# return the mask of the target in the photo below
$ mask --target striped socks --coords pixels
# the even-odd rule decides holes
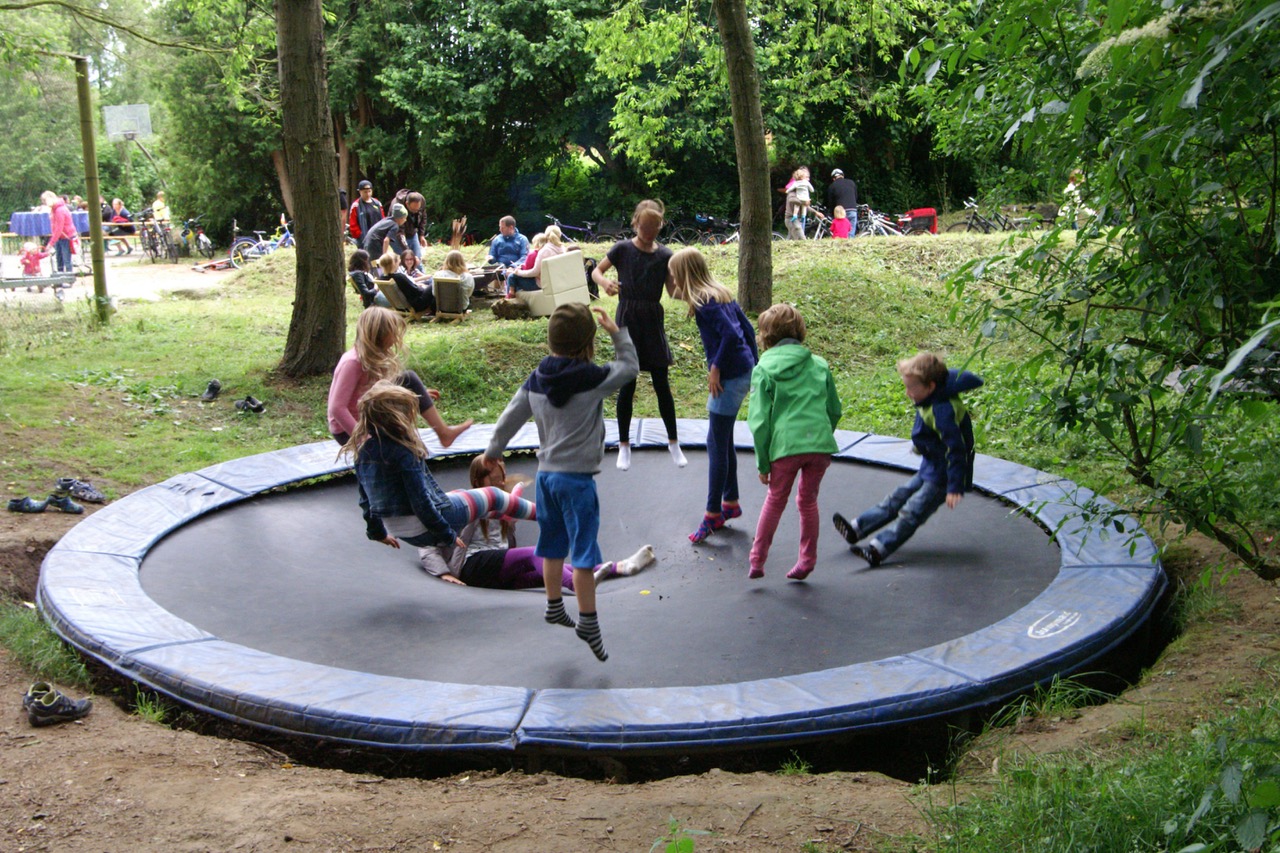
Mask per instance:
[[[546,622],[555,625],[561,625],[572,628],[575,627],[575,623],[565,610],[562,597],[556,599],[547,601],[547,607],[544,616]],[[593,613],[592,618],[593,624],[595,618]],[[596,632],[598,638],[599,634],[598,628]]]
[[[580,612],[578,624],[576,630],[578,637],[588,643],[592,651],[600,661],[607,661],[608,655],[604,648],[601,632],[598,623],[596,613],[584,613]]]

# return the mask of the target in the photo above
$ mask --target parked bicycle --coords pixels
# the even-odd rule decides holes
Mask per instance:
[[[722,240],[720,240],[720,244],[731,244],[740,242],[741,223],[730,223],[729,227],[730,231],[724,235]],[[779,242],[788,240],[787,235],[777,231],[771,231],[772,242]]]
[[[144,251],[151,259],[153,263],[157,262],[163,257],[175,263],[178,259],[178,250],[172,239],[168,224],[154,218],[151,208],[146,208],[140,214],[139,238]]]
[[[266,231],[253,231],[257,238],[241,237],[233,237],[230,253],[230,259],[234,267],[239,269],[277,250],[294,246],[294,236],[290,229],[290,224],[283,213],[280,218],[280,227],[271,238],[266,238]],[[238,225],[233,219],[233,235],[239,232]]]
[[[902,232],[891,218],[882,213],[873,210],[867,205],[858,205],[858,219],[856,237],[871,236],[902,236]]]
[[[184,220],[180,236],[182,244],[188,254],[192,256],[200,255],[208,259],[213,259],[215,252],[214,244],[206,234],[203,226],[200,221],[204,216]]]
[[[997,210],[989,217],[982,214],[975,200],[971,197],[964,202],[967,213],[966,218],[951,225],[946,229],[948,233],[959,232],[972,232],[977,231],[987,234],[997,231],[1013,231],[1023,226]]]
[[[565,224],[553,215],[547,214],[546,219],[561,229],[563,236],[575,242],[603,242],[629,239],[635,236],[634,232],[620,222],[607,220],[593,221],[585,221],[582,226]]]
[[[830,219],[825,208],[817,204],[811,204],[805,226],[804,239],[817,240],[831,237],[830,224]]]

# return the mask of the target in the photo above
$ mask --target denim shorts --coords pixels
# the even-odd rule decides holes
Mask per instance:
[[[539,472],[536,478],[536,498],[539,538],[534,554],[544,559],[567,559],[574,567],[594,567],[604,561],[597,541],[600,519],[599,504],[594,475],[582,473]]]
[[[722,382],[723,390],[718,397],[708,396],[707,410],[713,414],[731,416],[736,416],[750,389],[751,373],[749,372],[741,376]]]

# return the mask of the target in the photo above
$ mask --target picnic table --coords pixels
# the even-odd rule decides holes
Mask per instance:
[[[11,214],[9,221],[9,231],[23,237],[45,237],[51,233],[50,220],[50,214],[46,212],[19,211]],[[87,211],[72,211],[73,223],[78,233],[85,234],[89,233],[89,215]]]

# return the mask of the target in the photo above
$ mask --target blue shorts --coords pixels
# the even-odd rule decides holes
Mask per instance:
[[[708,396],[707,410],[714,414],[736,417],[743,401],[746,397],[750,389],[751,373],[749,372],[741,376],[730,380],[722,381],[723,390],[718,397]]]
[[[536,499],[539,534],[535,555],[544,559],[566,559],[576,568],[590,569],[604,561],[597,541],[600,519],[599,505],[594,475],[581,473],[538,472],[536,479]]]

